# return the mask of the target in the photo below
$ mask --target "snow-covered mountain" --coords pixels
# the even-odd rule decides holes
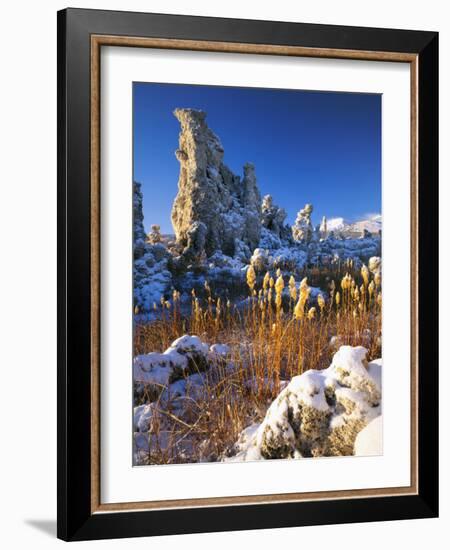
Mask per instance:
[[[361,235],[364,229],[375,235],[377,235],[382,228],[382,218],[381,214],[376,214],[364,219],[352,222],[341,217],[332,218],[327,221],[327,227],[328,231],[333,231],[347,237],[353,237]]]
[[[328,231],[339,231],[343,229],[346,224],[347,226],[348,222],[342,217],[335,217],[337,218],[332,218],[327,220],[327,227]]]
[[[364,229],[376,235],[382,227],[382,220],[381,215],[377,215],[373,217],[365,220],[358,221],[350,226],[351,230],[360,232]]]

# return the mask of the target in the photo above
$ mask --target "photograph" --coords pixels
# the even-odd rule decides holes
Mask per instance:
[[[128,183],[133,206],[133,347],[130,365],[133,408],[131,463],[136,466],[312,458],[378,456],[383,455],[382,380],[382,94],[133,82],[133,178]]]
[[[248,12],[221,16],[206,5],[195,14],[67,8],[57,12],[57,46],[57,537],[66,541],[175,535],[281,529],[306,526],[313,546],[319,526],[349,524],[345,540],[359,540],[358,524],[439,517],[438,287],[438,112],[439,34],[425,17],[399,28],[391,18],[356,20],[331,6],[328,22],[313,13],[270,19]],[[32,177],[36,197],[44,191]]]

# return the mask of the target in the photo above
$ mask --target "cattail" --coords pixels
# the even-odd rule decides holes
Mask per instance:
[[[305,277],[301,282],[299,287],[300,293],[298,301],[294,309],[294,316],[297,320],[303,318],[304,314],[304,309],[307,301],[309,297],[310,291],[311,290],[307,283],[307,278]]]
[[[171,307],[171,303],[169,301],[165,301],[165,304],[164,304],[167,309],[170,309]]]
[[[295,279],[293,275],[292,274],[289,280],[289,290],[291,299],[295,302],[297,299],[297,291]]]
[[[153,310],[157,311],[155,310],[157,310],[157,306],[156,302],[153,302]]]
[[[194,299],[196,297],[196,293],[194,288],[193,287],[191,291],[191,295]]]
[[[317,301],[321,311],[322,313],[325,306],[325,302],[324,298],[322,294],[319,294],[317,298]]]
[[[303,318],[304,312],[304,304],[301,299],[300,297],[294,309],[294,315],[295,319],[299,320]]]
[[[368,286],[369,282],[369,277],[370,275],[369,270],[365,264],[364,263],[361,269],[361,275],[363,279],[365,287],[366,286]]]
[[[342,278],[341,283],[341,287],[345,292],[345,290],[350,288],[351,286],[351,278],[349,274],[348,273]]]
[[[272,326],[272,333],[275,334],[277,326],[276,323],[273,323]]]
[[[275,286],[275,290],[277,294],[281,294],[284,288],[284,281],[282,276],[280,275],[279,275],[276,281]]]
[[[256,274],[254,269],[252,265],[251,264],[247,270],[247,274],[246,276],[247,280],[247,284],[249,287],[251,291],[253,291],[256,281]]]
[[[165,303],[165,299],[163,295],[161,295],[160,300],[161,306],[164,307]]]
[[[280,268],[278,268],[276,272],[276,276],[277,278],[281,277],[282,273]]]
[[[307,316],[309,320],[313,320],[315,318],[316,314],[316,309],[315,307],[311,307],[308,311],[308,312]]]
[[[266,291],[268,287],[270,278],[270,276],[269,272],[266,272],[266,273],[263,280],[263,290]]]
[[[378,287],[380,286],[381,282],[381,274],[378,272],[376,272],[374,276],[375,285]]]
[[[339,306],[340,302],[340,293],[338,292],[337,291],[335,297],[336,305]]]
[[[371,298],[374,292],[375,288],[375,286],[374,281],[371,281],[368,286],[369,297],[370,296]]]
[[[134,309],[134,314],[137,315],[139,314],[139,307],[136,305]]]
[[[211,293],[211,289],[207,280],[205,280],[204,285],[205,290],[210,294]]]
[[[226,305],[229,310],[231,306],[231,303],[229,299],[227,299],[227,301]]]
[[[280,271],[280,274],[277,279],[275,284],[276,300],[276,305],[278,309],[281,308],[282,302],[282,292],[284,288],[284,281]]]
[[[381,293],[379,294],[378,294],[377,298],[377,302],[380,307],[381,307],[382,303],[382,297]]]
[[[360,298],[358,287],[355,287],[353,291],[353,298],[355,302],[359,302],[359,298]]]
[[[309,297],[311,289],[308,285],[307,282],[307,278],[305,277],[301,282],[299,287],[300,291],[300,299],[305,303],[306,303]]]
[[[269,282],[270,289],[271,288],[273,288],[275,283],[274,279],[272,278],[274,277],[270,277]]]

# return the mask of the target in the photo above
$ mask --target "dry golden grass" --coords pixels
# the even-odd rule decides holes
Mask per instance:
[[[185,334],[195,334],[209,344],[222,343],[230,345],[230,355],[227,359],[228,366],[218,363],[205,374],[206,382],[203,396],[187,396],[182,416],[171,412],[170,401],[164,408],[155,404],[156,418],[161,417],[160,430],[156,419],[153,426],[148,463],[169,463],[217,460],[229,451],[243,428],[263,418],[268,406],[280,391],[281,383],[309,369],[320,369],[328,367],[334,353],[340,345],[362,345],[368,349],[368,360],[381,357],[381,276],[372,277],[366,267],[357,272],[347,265],[348,270],[345,274],[314,269],[307,271],[298,288],[294,277],[285,278],[281,272],[265,275],[260,282],[252,267],[247,271],[248,299],[237,306],[214,296],[207,282],[201,298],[193,290],[190,314],[182,314],[179,295],[176,291],[171,302],[163,300],[155,306],[161,319],[150,323],[136,325],[134,335],[134,355],[157,351],[163,351],[177,338]],[[319,295],[313,304],[310,299],[310,280],[328,289],[326,295]]]

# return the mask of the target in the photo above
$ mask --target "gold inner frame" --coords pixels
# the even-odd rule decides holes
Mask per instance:
[[[418,205],[418,56],[414,54],[391,52],[352,50],[238,43],[100,35],[91,35],[91,65],[90,69],[91,83],[90,98],[91,130],[90,134],[91,221],[91,513],[202,507],[257,504],[355,498],[413,495],[418,493]],[[410,486],[385,488],[240,496],[112,503],[101,503],[100,480],[100,314],[100,194],[101,190],[100,167],[100,54],[102,46],[115,46],[233,53],[385,61],[406,63],[410,65],[410,88],[411,92],[410,135],[411,190],[410,195],[411,219],[411,413],[411,435]]]

